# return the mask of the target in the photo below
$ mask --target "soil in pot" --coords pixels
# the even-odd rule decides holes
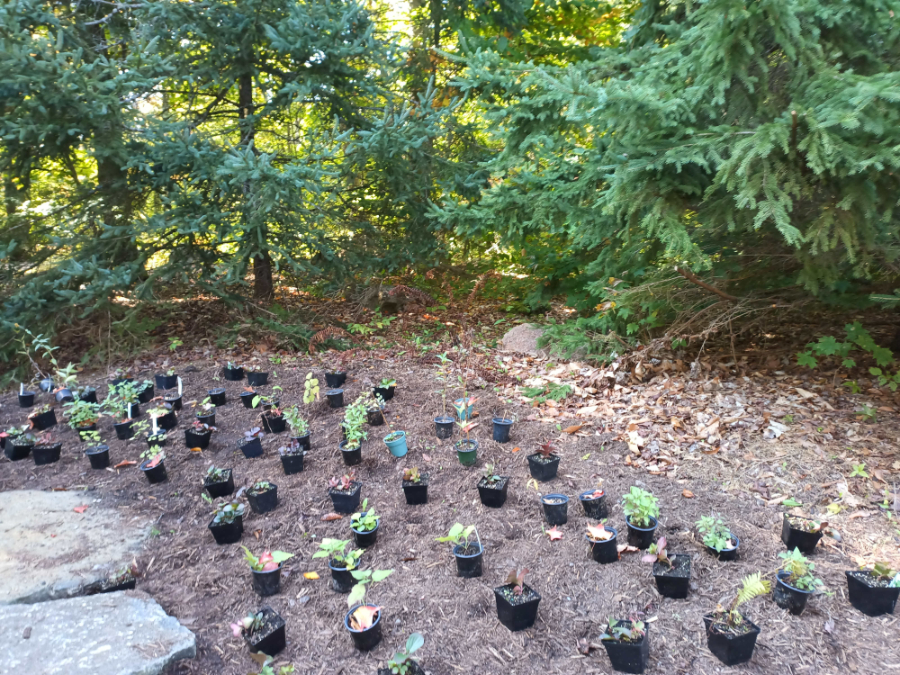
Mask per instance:
[[[263,571],[251,570],[252,574],[252,585],[255,592],[264,597],[274,595],[280,592],[281,588],[281,570],[282,566],[280,563],[277,569],[268,571]]]
[[[538,452],[527,457],[530,472],[532,477],[539,481],[543,482],[555,479],[557,475],[560,457],[552,454],[548,457],[545,457]]]
[[[193,448],[197,447],[201,449],[206,449],[209,445],[211,437],[211,431],[207,430],[203,433],[194,432],[192,429],[185,429],[185,443],[188,448]]]
[[[617,536],[617,529],[605,525],[604,529],[613,534],[610,538],[605,540],[595,540],[586,535],[584,539],[588,542],[590,549],[590,553],[593,560],[601,564],[608,564],[618,562],[619,558]]]
[[[686,598],[688,594],[691,574],[691,557],[686,554],[675,554],[669,557],[673,564],[671,568],[658,561],[653,564],[653,574],[660,594],[665,597],[680,599]]]
[[[381,622],[382,611],[379,610],[372,625],[365,630],[356,630],[351,627],[351,617],[356,610],[363,605],[356,605],[349,610],[345,616],[344,621],[345,628],[350,634],[355,647],[361,651],[369,651],[378,645],[382,639]]]
[[[343,395],[343,389],[334,389],[326,391],[326,395],[329,406],[334,409],[340,408],[344,406]]]
[[[33,447],[32,454],[35,465],[45,465],[54,463],[60,460],[62,443],[60,442],[45,444],[37,444]]]
[[[493,441],[500,443],[506,443],[510,441],[510,432],[513,421],[510,419],[494,417],[492,421],[493,423]]]
[[[361,444],[357,444],[356,448],[347,448],[348,441],[344,440],[339,445],[344,463],[348,466],[354,466],[361,463]]]
[[[176,388],[177,384],[178,376],[174,374],[173,375],[161,374],[157,374],[154,376],[156,389],[167,390]]]
[[[267,385],[268,377],[268,372],[251,371],[246,373],[248,384],[252,387]]]
[[[283,415],[275,415],[270,412],[266,412],[262,417],[263,425],[268,432],[273,433],[283,433],[286,429],[286,421]]]
[[[273,656],[281,652],[286,645],[285,628],[285,620],[266,605],[259,610],[264,615],[264,625],[257,631],[248,635],[243,635],[251,653],[260,653]]]
[[[380,396],[383,401],[387,401],[393,399],[395,392],[395,386],[386,387],[376,386],[373,390],[373,394],[376,396]]]
[[[232,469],[225,470],[226,478],[212,483],[208,477],[204,482],[204,487],[211,498],[218,498],[227,496],[233,494],[235,487]]]
[[[847,578],[849,600],[853,607],[865,614],[872,617],[893,613],[900,593],[900,587],[890,588],[890,579],[877,576],[866,570],[844,572]]]
[[[741,622],[734,628],[727,626],[723,621],[717,620],[713,614],[709,614],[703,617],[706,629],[708,649],[725,665],[731,666],[747,662],[752,658],[753,653],[760,628],[744,616],[740,615]]]
[[[367,548],[375,544],[377,539],[377,535],[380,528],[380,518],[377,518],[375,528],[371,530],[365,531],[357,530],[351,526],[351,531],[353,534],[356,545],[359,548]]]
[[[244,377],[244,371],[243,367],[230,368],[226,366],[223,369],[223,376],[226,381],[241,381]]]
[[[782,571],[777,572],[776,584],[773,593],[773,600],[780,607],[787,610],[794,615],[802,615],[812,591],[803,590],[792,585],[788,582],[790,572]]]
[[[165,468],[164,461],[160,461],[154,466],[149,466],[151,460],[148,460],[141,463],[140,470],[143,471],[145,476],[150,484],[156,484],[167,481],[167,473]]]
[[[812,553],[816,547],[823,534],[821,530],[813,532],[809,530],[818,526],[816,522],[808,519],[785,515],[784,513],[781,539],[790,551],[797,547],[801,553],[808,554]]]
[[[85,453],[89,460],[92,469],[99,470],[104,469],[110,465],[109,454],[109,447],[105,445],[100,445],[85,449]]]
[[[259,457],[263,454],[263,450],[260,438],[254,438],[247,440],[240,441],[239,447],[246,458],[255,458]]]
[[[428,473],[420,475],[420,480],[417,482],[409,480],[404,480],[401,482],[407,505],[415,505],[426,504],[428,501]]]
[[[128,440],[134,437],[135,434],[133,426],[133,421],[129,420],[124,422],[118,423],[113,425],[116,435],[119,440]]]
[[[541,501],[545,517],[549,525],[553,526],[567,524],[567,511],[569,499],[568,496],[557,493],[553,493],[542,496]]]
[[[715,548],[710,546],[706,546],[706,550],[711,554],[717,557],[721,561],[734,561],[738,556],[738,552],[740,544],[739,538],[729,531],[729,538],[734,544],[732,547],[723,549],[720,551]]]
[[[501,508],[507,499],[509,480],[509,476],[499,476],[500,480],[495,482],[490,482],[486,477],[482,477],[477,484],[480,499],[482,504],[487,507],[494,508]]]
[[[339,593],[349,593],[356,582],[352,575],[352,570],[348,569],[334,560],[328,561],[332,577],[332,589]]]
[[[182,408],[183,399],[182,401],[182,395],[175,395],[171,396],[164,396],[164,402],[172,406],[172,411],[180,411]]]
[[[346,380],[347,374],[346,372],[332,372],[330,373],[325,373],[325,378],[326,386],[332,389],[340,389]]]
[[[230,523],[221,523],[217,525],[211,520],[208,527],[218,545],[232,544],[240,541],[243,530],[243,521],[242,516],[235,516],[234,520]]]
[[[301,449],[297,452],[287,452],[282,448],[279,452],[282,465],[285,474],[290,475],[302,472],[304,469],[304,459],[306,452]]]
[[[350,514],[355,513],[360,503],[361,483],[354,481],[349,491],[341,491],[336,488],[329,488],[328,493],[331,498],[335,512],[345,514]]]
[[[515,595],[513,584],[507,584],[494,589],[499,621],[511,631],[519,631],[531,627],[535,622],[539,603],[542,598],[539,594],[526,584],[523,584],[521,595]]]
[[[631,523],[630,515],[626,520],[628,531],[628,544],[635,546],[642,550],[647,549],[653,542],[653,537],[658,525],[657,519],[650,516],[651,524],[649,527],[637,527]]]
[[[35,431],[42,431],[51,428],[57,424],[57,421],[54,408],[34,416],[29,416],[32,426]]]
[[[214,388],[208,390],[208,396],[210,400],[209,402],[216,406],[222,406],[226,404],[226,390],[223,388]]]
[[[439,416],[434,418],[437,439],[448,439],[452,436],[454,427],[454,419],[448,416]]]
[[[603,490],[591,490],[583,492],[579,496],[579,500],[587,517],[598,521],[609,517],[608,506],[606,502],[606,496]]]
[[[474,578],[482,576],[483,558],[483,547],[477,543],[472,543],[467,546],[463,545],[454,546],[453,555],[455,556],[457,568],[457,576],[464,578]]]
[[[607,652],[611,665],[615,671],[629,673],[643,673],[649,660],[649,632],[650,624],[644,623],[644,633],[636,642],[624,639],[614,640],[604,639],[602,642]],[[631,621],[617,620],[616,625],[630,625]]]
[[[34,446],[34,442],[17,438],[7,441],[4,447],[4,452],[7,458],[13,461],[19,461],[28,457]]]
[[[454,444],[457,452],[458,459],[461,465],[466,466],[473,466],[477,460],[477,453],[479,446],[478,441],[472,439],[464,440],[466,439],[458,441]]]
[[[34,406],[35,392],[27,391],[26,392],[18,394],[18,401],[20,408],[29,408]]]
[[[277,485],[270,483],[270,488],[264,491],[256,492],[248,490],[247,495],[247,500],[254,512],[258,514],[269,512],[275,509],[278,503],[277,490]]]

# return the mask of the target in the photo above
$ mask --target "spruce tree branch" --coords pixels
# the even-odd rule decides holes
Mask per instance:
[[[730,295],[719,289],[700,280],[689,270],[684,268],[676,267],[676,271],[687,280],[731,302],[736,302],[740,301],[737,297]]]

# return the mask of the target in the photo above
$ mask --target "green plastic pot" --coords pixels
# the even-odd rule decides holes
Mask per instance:
[[[471,466],[475,464],[477,460],[478,442],[474,440],[460,440],[455,443],[458,458],[460,463],[464,466]]]

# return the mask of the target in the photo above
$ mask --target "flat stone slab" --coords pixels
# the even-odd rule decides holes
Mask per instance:
[[[107,578],[112,573],[127,566],[137,550],[150,533],[150,518],[126,519],[115,509],[104,507],[91,492],[53,492],[22,490],[0,492],[0,605],[38,602],[80,595],[85,585]],[[86,505],[87,509],[81,515],[73,509]]]
[[[37,675],[159,675],[171,662],[196,656],[195,636],[173,617],[167,615],[157,602],[141,591],[126,591],[25,605],[9,605],[0,607],[0,672]]]

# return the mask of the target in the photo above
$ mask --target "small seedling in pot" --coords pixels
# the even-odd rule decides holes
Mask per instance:
[[[281,551],[265,551],[257,557],[246,547],[242,546],[245,560],[254,571],[263,572],[273,571],[279,568],[283,562],[293,557],[294,554]]]
[[[217,483],[227,481],[229,469],[219,468],[212,465],[207,469],[206,483]]]
[[[388,435],[384,437],[384,442],[389,443],[398,440],[403,437],[403,431],[391,431]]]
[[[249,430],[245,431],[243,435],[244,436],[243,441],[248,442],[258,438],[262,439],[265,435],[261,427],[254,427]]]
[[[319,400],[320,390],[318,379],[314,378],[312,372],[308,372],[306,376],[304,383],[303,403],[307,405]]]
[[[828,525],[828,521],[816,521],[803,518],[788,516],[789,525],[795,529],[800,530],[805,532],[814,533],[822,532]]]
[[[298,406],[292,406],[285,409],[282,413],[288,425],[291,429],[295,437],[303,437],[309,433],[309,423],[301,416]]]
[[[210,397],[206,397],[199,405],[201,412],[197,415],[203,416],[207,415],[211,413],[215,412],[216,406],[211,401]]]
[[[538,460],[545,463],[550,461],[559,454],[559,450],[550,442],[539,445],[536,455],[539,455]]]
[[[356,478],[354,472],[349,473],[338,477],[337,476],[333,477],[329,480],[329,485],[332,490],[340,492],[352,492]]]
[[[374,530],[378,523],[378,518],[373,509],[368,507],[368,499],[364,499],[361,507],[361,511],[353,514],[351,518],[351,527],[360,532],[368,532]]]
[[[813,575],[815,564],[811,562],[796,548],[791,551],[779,553],[779,557],[784,561],[782,564],[781,569],[789,574],[782,580],[793,587],[802,590],[811,592],[820,588],[824,585],[822,581]]]
[[[900,571],[891,569],[886,562],[878,562],[874,564],[872,571],[872,575],[876,580],[885,581],[889,581],[888,586],[890,588],[896,588],[900,587]]]
[[[98,422],[101,416],[99,404],[86,402],[79,399],[63,404],[63,406],[66,410],[66,417],[71,428],[77,431],[82,428],[90,426]]]
[[[193,433],[201,435],[205,435],[210,432],[218,430],[217,428],[206,423],[201,422],[195,418],[190,425],[190,429]]]
[[[477,422],[458,421],[454,423],[459,427],[461,437],[464,433],[465,437],[464,441],[467,446],[470,442],[469,433],[470,431],[479,425]]]
[[[230,625],[233,633],[234,637],[241,637],[244,635],[251,635],[264,627],[265,623],[265,619],[264,615],[261,611],[260,613],[250,613],[245,617]]]
[[[409,469],[405,469],[403,475],[402,480],[407,482],[418,483],[422,480],[418,467],[416,467]]]
[[[713,514],[714,515],[701,517],[696,523],[696,527],[702,538],[703,544],[719,552],[723,550],[734,548],[734,542],[728,527],[719,515]]]
[[[229,502],[222,502],[217,505],[213,512],[213,525],[219,525],[230,524],[234,522],[235,518],[243,516],[245,511],[245,505],[237,500],[233,500]],[[203,497],[208,501],[212,501],[204,494]]]
[[[652,526],[653,520],[659,516],[659,508],[657,498],[650,493],[637,487],[631,486],[629,493],[624,494],[622,502],[624,514],[630,521],[632,525],[642,528],[648,528]]]
[[[147,414],[152,418],[159,418],[164,416],[168,414],[169,410],[163,407],[154,407],[147,411]]]
[[[345,554],[344,552],[350,543],[350,540],[341,540],[326,538],[319,544],[319,550],[313,554],[312,558],[325,558],[338,564],[343,566],[346,570],[352,570],[357,567],[360,559],[364,552],[362,549],[354,549]]]
[[[89,447],[96,446],[102,444],[102,438],[100,432],[96,431],[85,431],[80,433],[82,442]]]
[[[142,452],[140,456],[142,460],[147,460],[146,468],[151,469],[159,465],[165,458],[165,453],[161,451],[158,447],[154,446]]]
[[[269,491],[272,487],[271,482],[264,480],[256,480],[253,484],[248,490],[249,494],[257,495]]]
[[[604,641],[629,642],[639,642],[645,635],[645,623],[634,618],[625,621],[613,619],[611,616],[608,620],[608,625],[606,630],[599,638]]]
[[[501,476],[495,473],[495,468],[493,464],[488,464],[484,466],[483,479],[487,484],[494,485],[498,483],[502,480]]]
[[[418,633],[413,633],[407,640],[405,647],[394,655],[392,659],[388,661],[387,665],[392,675],[407,675],[410,671],[415,660],[412,655],[424,645],[424,639],[422,635]]]
[[[463,526],[461,523],[455,523],[449,531],[447,536],[436,538],[436,541],[444,543],[450,543],[456,546],[462,546],[466,551],[469,547],[469,539],[476,530],[476,525]]]
[[[667,543],[666,537],[660,537],[658,541],[650,546],[646,554],[642,558],[642,562],[652,564],[658,562],[664,565],[670,569],[673,567],[673,563],[667,555],[666,547]]]
[[[379,387],[387,389],[391,387],[395,387],[397,383],[395,379],[387,378],[383,378],[380,382]]]
[[[392,574],[393,570],[353,570],[351,573],[356,583],[352,588],[347,600],[350,607],[358,603],[362,603],[366,596],[367,588],[370,584],[379,582],[385,579]],[[356,613],[351,618],[351,626],[356,630],[364,630],[370,627],[377,613],[378,607],[370,607],[377,611],[371,616],[366,616],[356,617]],[[356,625],[354,625],[354,618],[357,618]]]
[[[737,611],[740,606],[757,597],[771,592],[770,581],[761,579],[761,573],[756,573],[743,578],[742,587],[738,592],[734,600],[727,609],[721,605],[717,605],[716,609],[712,614],[712,622],[709,629],[724,633],[733,633],[745,621],[741,614]]]
[[[515,568],[509,572],[505,584],[513,586],[512,590],[513,596],[521,596],[524,590],[524,577],[530,571],[526,568]]]
[[[587,525],[587,536],[590,541],[597,542],[607,541],[614,536],[613,532],[606,529],[604,523],[599,523],[595,526]]]

